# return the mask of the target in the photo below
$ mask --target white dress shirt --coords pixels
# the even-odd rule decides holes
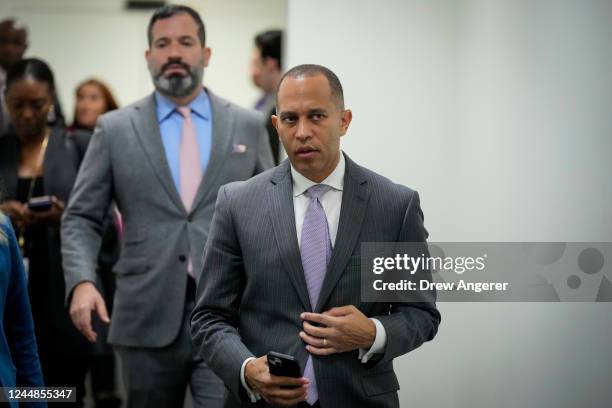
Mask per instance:
[[[340,159],[334,171],[324,180],[320,183],[317,183],[307,178],[301,174],[291,165],[291,172],[293,183],[293,199],[297,238],[299,247],[301,247],[301,238],[304,219],[310,200],[305,193],[309,188],[317,184],[323,184],[332,187],[320,199],[323,208],[327,219],[332,247],[334,247],[338,229],[342,199],[345,170],[345,160],[344,155],[340,152]],[[375,341],[369,350],[360,348],[358,357],[362,363],[368,362],[373,355],[383,353],[386,343],[386,333],[384,327],[378,319],[371,318],[375,325],[376,329]],[[253,392],[247,384],[245,379],[244,372],[247,362],[255,358],[252,357],[245,360],[242,365],[240,374],[241,378],[241,383],[246,390],[252,402],[255,402],[261,398],[257,393]]]

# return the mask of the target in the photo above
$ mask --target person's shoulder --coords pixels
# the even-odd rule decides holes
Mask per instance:
[[[121,108],[110,111],[103,114],[99,117],[99,123],[108,124],[112,124],[123,123],[135,115],[144,108],[153,112],[154,112],[155,102],[153,94],[150,94],[144,97]]]
[[[256,196],[259,196],[266,191],[266,187],[271,184],[273,180],[277,180],[284,176],[290,177],[290,174],[287,163],[282,163],[279,165],[269,169],[252,177],[247,180],[241,181],[235,181],[227,184],[222,187],[227,195],[236,200],[249,200]]]
[[[263,123],[263,118],[261,113],[253,109],[247,109],[216,94],[207,89],[207,92],[212,105],[222,106],[229,110],[235,117],[245,121],[249,121],[255,123]]]
[[[385,194],[396,195],[404,197],[411,197],[418,192],[415,190],[402,184],[397,183],[387,177],[365,167],[358,165],[345,155],[347,163],[347,169],[352,177],[358,182],[366,181],[374,192],[381,194]]]

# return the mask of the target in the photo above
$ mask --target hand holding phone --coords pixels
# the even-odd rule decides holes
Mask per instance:
[[[267,354],[267,358],[269,369],[271,374],[277,376],[298,378],[302,376],[302,372],[296,359],[292,356],[272,351]]]
[[[49,211],[53,205],[53,201],[51,196],[45,195],[46,196],[34,197],[29,200],[27,204],[28,209],[35,212],[40,212]]]
[[[266,401],[272,404],[286,406],[292,406],[306,399],[309,383],[308,379],[301,376],[301,371],[297,362],[294,357],[272,352],[258,358],[248,361],[244,370],[244,376],[247,386],[254,392],[258,394]],[[291,376],[287,376],[281,375],[282,373],[291,374]]]

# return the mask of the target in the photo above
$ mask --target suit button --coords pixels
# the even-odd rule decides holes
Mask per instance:
[[[186,260],[186,256],[184,255],[180,255],[178,259],[179,259],[180,262],[185,262]]]
[[[187,222],[192,222],[193,220],[193,215],[189,215],[187,219],[189,221]]]

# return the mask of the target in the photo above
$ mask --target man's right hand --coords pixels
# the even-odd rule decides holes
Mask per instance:
[[[258,393],[263,399],[269,403],[285,406],[291,406],[306,400],[306,394],[309,383],[308,379],[303,377],[298,378],[275,376],[270,374],[266,356],[263,356],[250,361],[246,364],[244,372],[246,382],[253,391]]]
[[[110,321],[104,299],[93,283],[88,281],[80,283],[76,286],[73,292],[70,308],[70,315],[74,325],[91,343],[95,342],[97,338],[97,333],[92,329],[91,321],[92,311],[96,311],[101,320],[106,323],[110,323]]]

